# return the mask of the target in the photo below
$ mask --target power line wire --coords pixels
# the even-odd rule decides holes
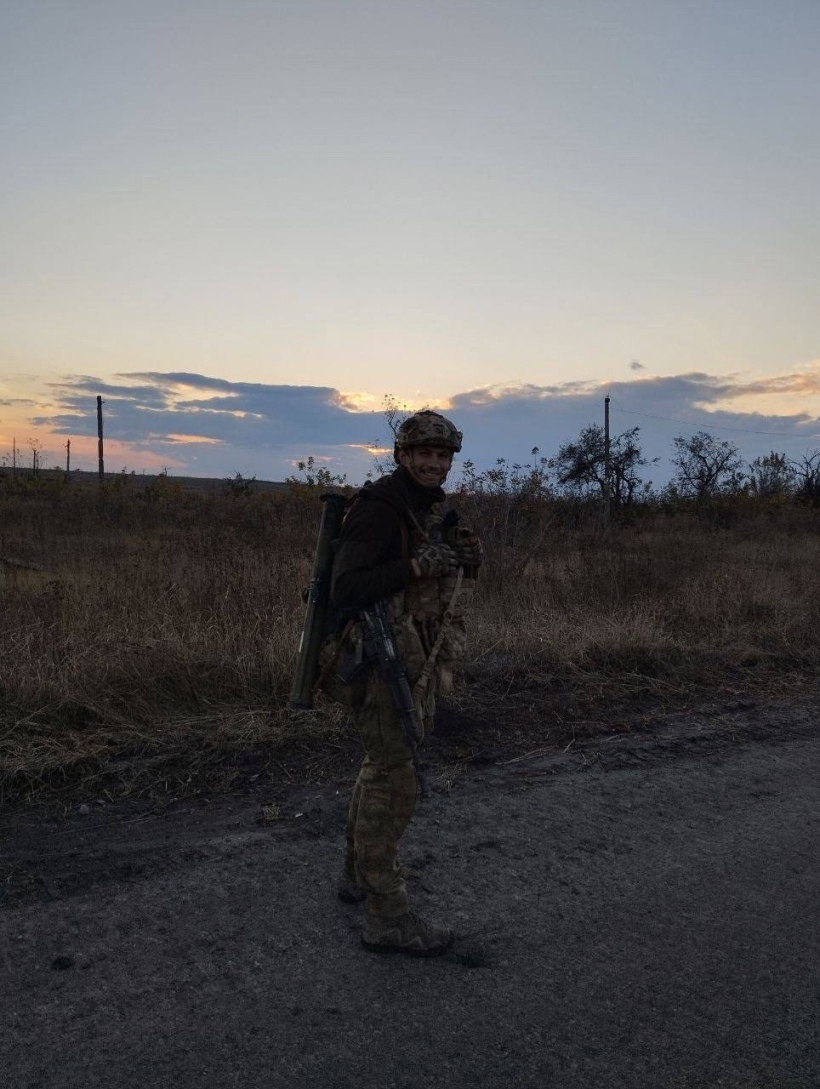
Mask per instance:
[[[817,438],[818,434],[806,435],[798,435],[792,432],[782,432],[735,428],[724,425],[716,425],[711,422],[685,420],[640,412],[623,405],[611,398],[612,403],[616,410],[628,414],[691,426],[703,426],[715,431],[726,431],[740,433],[795,438]]]

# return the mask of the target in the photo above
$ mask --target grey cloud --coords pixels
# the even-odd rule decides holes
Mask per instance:
[[[352,480],[361,480],[370,457],[360,448],[380,439],[385,447],[391,442],[381,412],[356,413],[345,409],[343,396],[334,388],[235,382],[182,372],[146,372],[119,376],[139,385],[105,385],[86,375],[59,384],[61,413],[55,417],[39,417],[31,422],[67,435],[96,435],[95,391],[107,391],[106,434],[142,450],[186,461],[190,471],[217,476],[236,469],[261,476],[280,477],[291,471],[289,461],[311,455],[329,458],[335,471],[349,471]],[[542,386],[531,384],[466,390],[452,398],[446,411],[465,433],[464,457],[483,468],[503,456],[512,462],[529,460],[533,445],[546,457],[590,423],[603,422],[603,396],[610,393],[614,433],[639,425],[646,454],[668,460],[674,435],[706,429],[736,442],[747,459],[775,447],[794,455],[820,442],[819,420],[806,413],[778,416],[730,411],[725,400],[758,386],[771,393],[778,378],[751,383],[694,371],[670,377],[642,377],[611,383],[578,380]],[[179,400],[181,387],[220,395]],[[658,468],[655,481],[664,480],[668,470]],[[202,437],[220,444],[185,441]]]
[[[189,372],[120,372],[117,377],[132,379],[145,382],[162,388],[181,385],[206,390],[233,390],[237,384],[247,386],[251,384],[234,383],[229,380],[214,378]]]
[[[179,372],[164,376],[154,372],[129,376],[150,384],[113,386],[96,381],[91,377],[68,378],[58,386],[60,413],[52,417],[38,417],[33,423],[49,426],[59,434],[96,434],[96,393],[106,393],[110,399],[105,408],[106,434],[126,442],[143,442],[147,436],[178,435],[200,436],[233,445],[277,449],[291,443],[338,444],[372,442],[380,430],[381,416],[377,413],[353,413],[345,409],[338,391],[329,387],[237,383]],[[224,395],[213,398],[174,400],[174,396],[180,385],[209,391],[217,389]],[[167,384],[159,384],[163,376]]]
[[[629,365],[631,370],[636,371],[644,371],[646,368],[639,361],[633,360]]]
[[[179,400],[175,402],[175,411],[181,411],[200,412],[207,411],[225,415],[233,413],[250,411],[247,406],[238,398],[226,396],[197,400]]]
[[[93,395],[95,407],[97,394],[116,401],[129,401],[146,405],[162,407],[169,403],[170,396],[168,391],[153,385],[138,386],[132,385],[114,385],[100,381],[92,376],[67,376],[61,383],[51,383],[50,386],[63,404],[76,400],[85,406],[85,402],[80,395],[84,392]]]
[[[806,413],[778,416],[721,409],[707,410],[701,406],[724,401],[746,387],[700,372],[693,372],[683,375],[607,383],[566,383],[561,386],[525,386],[500,390],[497,394],[487,390],[466,392],[451,399],[451,412],[479,419],[509,421],[517,426],[524,421],[552,422],[588,417],[587,423],[602,419],[604,395],[610,394],[614,409],[625,415],[669,415],[679,428],[706,426],[785,432],[786,437],[801,437],[805,428],[818,426],[818,419]]]
[[[463,455],[482,467],[490,464],[501,455],[512,461],[529,461],[533,445],[546,457],[590,423],[603,424],[605,394],[611,395],[611,426],[615,434],[639,425],[642,444],[648,457],[659,457],[662,463],[652,473],[657,484],[667,479],[673,437],[705,429],[736,443],[747,460],[774,448],[795,455],[820,443],[820,420],[804,412],[778,417],[754,412],[734,412],[723,407],[709,411],[702,406],[724,401],[737,384],[698,371],[683,375],[609,383],[586,384],[574,382],[556,388],[528,386],[515,389],[470,391],[452,398],[448,411],[466,435]]]

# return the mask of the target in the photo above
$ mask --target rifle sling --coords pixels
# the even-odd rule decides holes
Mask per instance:
[[[345,626],[340,637],[337,651],[327,660],[314,683],[315,688],[320,689],[338,660],[339,652],[345,639],[355,623],[355,619],[350,619]]]
[[[444,615],[438,635],[413,690],[414,701],[420,701],[424,696],[437,658],[445,636],[452,622],[455,605],[462,586],[464,571],[463,566],[459,566],[455,587]]]

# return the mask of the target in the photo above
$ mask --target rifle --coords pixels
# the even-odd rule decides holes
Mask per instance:
[[[295,675],[289,701],[291,708],[313,709],[313,689],[318,669],[319,652],[324,637],[329,603],[333,556],[333,542],[338,538],[348,500],[342,494],[326,493],[319,496],[323,506],[310,583],[303,595],[307,606],[299,648]]]
[[[382,600],[360,609],[360,617],[363,623],[364,653],[367,659],[377,665],[383,679],[389,688],[400,719],[406,742],[411,750],[417,781],[422,798],[429,798],[429,788],[419,758],[417,740],[419,721],[404,663],[399,652],[386,601]]]

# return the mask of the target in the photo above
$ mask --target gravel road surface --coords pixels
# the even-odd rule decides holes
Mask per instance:
[[[266,785],[243,797],[182,803],[159,813],[138,806],[96,804],[61,821],[30,810],[0,817],[0,941],[3,975],[0,1015],[0,1084],[6,1089],[230,1089],[416,1089],[443,1085],[563,1089],[818,1089],[820,1082],[820,736],[817,703],[660,721],[652,733],[615,735],[556,753],[469,768],[421,807],[402,845],[417,909],[454,924],[460,938],[447,956],[430,961],[372,955],[358,945],[361,910],[334,899],[349,781],[291,791],[261,820]]]

